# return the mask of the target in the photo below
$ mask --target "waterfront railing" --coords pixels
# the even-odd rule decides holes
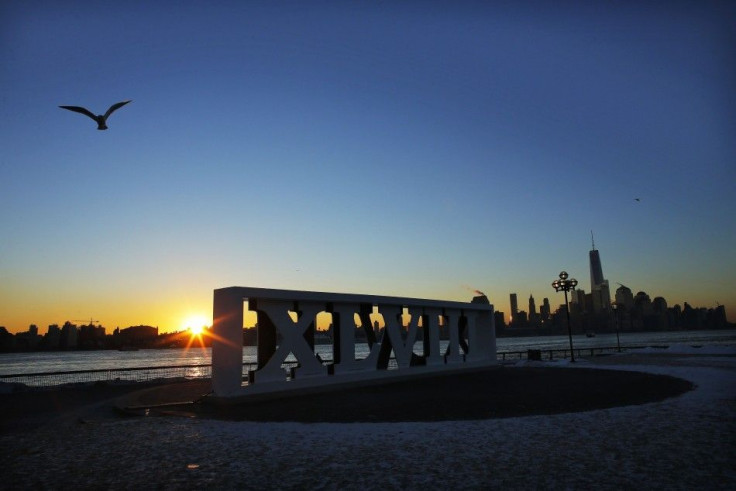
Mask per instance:
[[[569,357],[570,353],[570,348],[562,349],[531,349],[516,351],[499,352],[497,355],[499,361],[507,361],[529,359],[529,360],[552,361],[556,359],[564,359]],[[612,354],[616,352],[621,352],[633,349],[654,348],[664,349],[668,346],[653,346],[631,346],[621,347],[615,346],[574,348],[573,351],[576,357],[584,358]]]
[[[211,379],[211,364],[180,365],[68,371],[0,375],[0,383],[15,384],[20,390],[25,387],[32,388],[49,388],[63,386],[96,384],[169,383],[180,380]],[[520,360],[537,360],[550,361],[569,358],[570,349],[528,349],[526,350],[497,352],[498,362],[514,362]],[[576,357],[582,358],[612,354],[620,350],[616,345],[606,347],[580,348],[574,350]],[[245,362],[243,366],[244,381],[248,379],[248,372],[257,369],[257,363]],[[298,366],[297,362],[286,361],[282,366],[286,370]],[[646,346],[629,346],[620,348],[622,351],[642,348]],[[323,364],[333,363],[331,359],[324,359]],[[395,369],[395,363],[389,363],[389,369]]]

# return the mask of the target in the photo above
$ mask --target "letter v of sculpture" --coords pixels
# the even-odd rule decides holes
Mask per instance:
[[[403,337],[401,331],[403,328],[402,318],[403,308],[397,305],[392,305],[380,308],[385,324],[385,331],[388,335],[388,339],[394,352],[396,361],[398,367],[402,368],[410,366],[412,360],[413,346],[417,336],[418,320],[418,316],[413,316],[410,323],[405,337]]]

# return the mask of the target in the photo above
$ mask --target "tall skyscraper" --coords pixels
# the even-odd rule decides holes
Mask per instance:
[[[535,301],[533,297],[534,296],[530,294],[529,301],[529,312],[530,316],[536,314],[536,308]]]
[[[608,281],[603,277],[602,267],[599,253],[595,246],[592,230],[591,232],[592,249],[589,253],[592,300],[592,310],[595,313],[610,309],[610,293]]]
[[[532,326],[536,326],[539,322],[539,317],[536,311],[536,306],[535,301],[533,295],[530,294],[529,301],[529,311],[528,318],[529,322]]]
[[[595,247],[592,230],[591,230],[592,249],[589,253],[590,269],[591,289],[600,284],[604,281],[601,262],[599,252]]]
[[[513,322],[516,317],[518,313],[517,293],[511,293],[510,296],[510,305],[511,307],[510,322]]]

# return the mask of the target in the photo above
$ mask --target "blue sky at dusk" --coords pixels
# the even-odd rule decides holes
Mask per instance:
[[[508,315],[510,292],[516,292],[524,309],[529,295],[557,306],[564,300],[549,285],[564,268],[590,292],[588,261],[591,229],[613,292],[619,283],[675,303],[709,307],[725,303],[729,321],[736,321],[736,14],[736,4],[726,2],[380,2],[4,2],[0,7],[0,148],[0,324],[12,331],[94,317],[109,329],[145,323],[174,331],[192,314],[211,315],[213,288],[243,286],[469,300],[477,288]],[[80,104],[97,113],[126,98],[134,101],[110,116],[108,131],[97,131],[93,120],[57,107]]]

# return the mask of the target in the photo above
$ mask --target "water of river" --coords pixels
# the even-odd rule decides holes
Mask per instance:
[[[0,375],[67,371],[148,367],[207,364],[211,364],[211,349],[194,347],[189,349],[144,349],[137,351],[117,351],[113,350],[95,351],[41,352],[21,353],[0,353]],[[688,331],[666,332],[621,333],[621,346],[657,346],[677,344],[700,345],[736,345],[736,330],[720,330],[716,331]],[[568,336],[539,336],[526,337],[498,338],[497,343],[497,353],[523,351],[530,349],[565,349],[569,347]],[[598,335],[591,338],[581,335],[573,336],[574,348],[616,347],[616,333]],[[243,362],[254,362],[256,358],[255,347],[243,347]],[[332,359],[332,345],[318,345],[315,350],[324,358]],[[364,344],[356,344],[356,357],[360,358],[368,355],[368,347]],[[416,343],[415,352],[421,353],[421,343]]]

